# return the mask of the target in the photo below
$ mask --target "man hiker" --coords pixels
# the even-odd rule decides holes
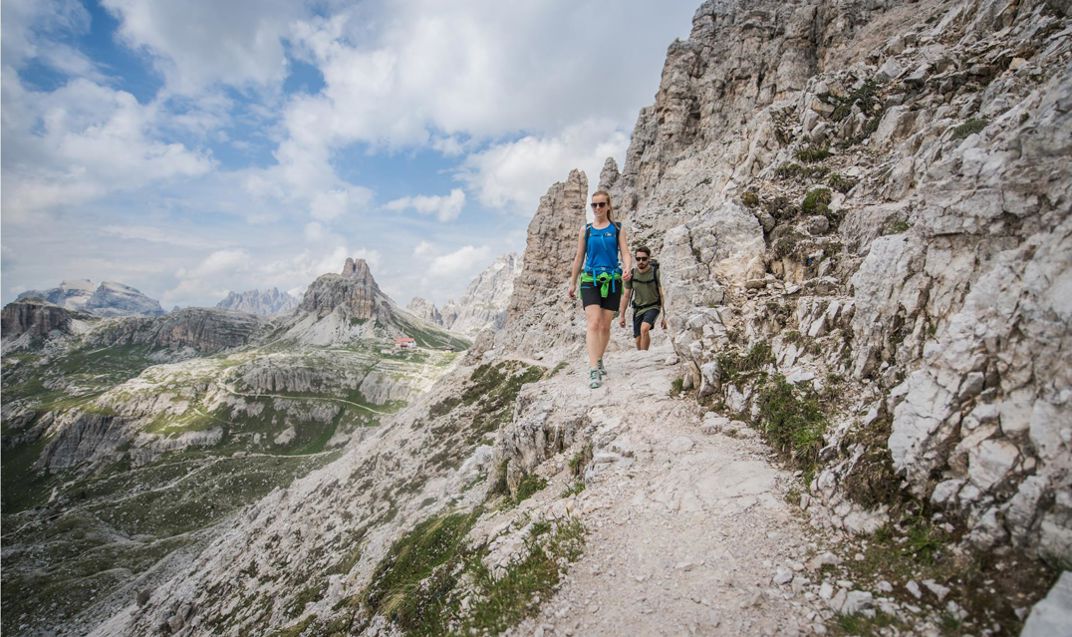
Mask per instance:
[[[644,245],[635,249],[634,255],[636,265],[629,280],[625,280],[623,284],[624,289],[619,308],[620,316],[619,325],[625,328],[625,314],[627,306],[632,298],[634,336],[638,350],[648,350],[650,345],[650,332],[660,315],[665,297],[659,278],[658,263],[651,259],[651,250]],[[664,312],[660,322],[663,329],[668,328]]]

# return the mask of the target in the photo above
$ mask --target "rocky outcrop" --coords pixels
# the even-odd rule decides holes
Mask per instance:
[[[443,317],[439,309],[432,302],[420,297],[414,297],[407,306],[407,310],[423,320],[440,326],[444,325]]]
[[[106,317],[125,316],[159,316],[165,314],[159,302],[146,296],[136,289],[121,283],[113,282],[103,282],[98,285],[88,279],[61,282],[59,287],[43,291],[33,290],[21,293],[16,300],[40,299],[67,309],[82,311],[98,316]]]
[[[567,287],[579,233],[586,223],[585,208],[587,204],[588,182],[583,172],[574,169],[565,181],[555,183],[542,198],[528,229],[528,237],[520,274],[516,278],[508,307],[504,329],[495,335],[495,345],[506,350],[530,353],[549,350],[561,344],[580,341],[584,336],[583,319],[578,302],[570,301]]]
[[[289,313],[298,306],[299,301],[287,293],[276,288],[264,290],[251,290],[243,292],[229,292],[226,298],[217,303],[216,308],[238,311],[268,317]]]
[[[339,307],[348,317],[358,320],[370,320],[386,309],[383,301],[384,297],[364,260],[347,258],[341,274],[326,274],[321,276],[309,286],[299,306],[300,310],[313,314],[321,319]]]
[[[517,255],[512,253],[500,257],[490,266],[479,274],[468,286],[464,295],[459,299],[450,301],[442,310],[442,325],[452,331],[472,337],[486,329],[498,330],[505,324],[508,305],[512,297],[515,281],[520,274],[523,260]]]
[[[226,310],[203,308],[185,308],[155,319],[143,318],[124,318],[103,323],[86,336],[87,342],[93,345],[143,344],[155,347],[177,350],[188,348],[200,353],[210,353],[243,345],[249,342],[265,324],[262,320],[251,314]]]
[[[70,328],[72,317],[70,312],[63,308],[52,304],[29,301],[15,301],[4,306],[0,318],[2,325],[0,332],[5,340],[18,337],[26,333],[32,338],[47,338],[54,330],[63,333],[70,333]]]
[[[655,104],[642,110],[620,175],[609,165],[601,179],[629,218],[637,239],[655,248],[668,294],[675,346],[684,363],[685,383],[706,399],[716,394],[734,411],[758,417],[761,388],[726,365],[757,346],[770,347],[772,362],[765,370],[785,377],[801,391],[821,391],[835,385],[843,401],[824,438],[828,464],[812,484],[812,493],[829,506],[811,509],[826,525],[867,531],[862,505],[846,495],[872,436],[905,488],[963,522],[973,543],[987,548],[1011,543],[1053,560],[1072,551],[1072,478],[1067,397],[1071,315],[1061,300],[1072,270],[1069,245],[1072,175],[1067,160],[1072,122],[1072,47],[1066,7],[1051,3],[968,0],[948,3],[706,2],[697,13],[689,40],[671,45]],[[866,433],[885,425],[889,434]]]
[[[414,337],[420,346],[459,349],[465,348],[467,342],[401,308],[380,290],[365,260],[348,258],[341,274],[324,274],[309,286],[297,311],[285,320],[286,338],[314,345],[325,345],[359,339],[382,339],[406,336]]]
[[[485,329],[497,330],[505,324],[507,310],[513,291],[514,281],[521,271],[522,260],[515,254],[511,253],[500,257],[471,281],[462,297],[448,301],[441,309],[423,298],[415,297],[407,307],[417,317],[452,331],[470,337],[475,337]]]

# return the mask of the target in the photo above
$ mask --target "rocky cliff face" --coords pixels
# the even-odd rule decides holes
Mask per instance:
[[[63,333],[69,333],[72,318],[70,312],[61,307],[46,303],[30,302],[12,302],[4,307],[0,316],[2,323],[1,331],[4,339],[15,338],[27,333],[31,338],[47,338],[54,330]]]
[[[302,301],[294,315],[286,319],[284,325],[286,338],[314,345],[323,345],[357,339],[380,339],[407,336],[414,337],[421,346],[435,347],[464,348],[467,342],[401,308],[380,290],[365,260],[347,258],[341,274],[326,274],[321,276],[308,287]]]
[[[141,344],[176,350],[188,348],[200,353],[210,353],[247,344],[264,326],[264,321],[253,315],[241,312],[204,308],[184,308],[158,318],[124,318],[102,323],[86,336],[88,342],[97,345]]]
[[[420,297],[414,297],[407,306],[407,309],[416,316],[421,319],[439,326],[443,326],[443,318],[439,309],[432,302]]]
[[[583,316],[577,309],[579,301],[570,302],[567,285],[578,235],[586,223],[585,208],[587,204],[588,180],[582,171],[573,170],[564,182],[555,183],[542,198],[528,229],[528,238],[520,272],[516,279],[507,310],[506,328],[495,335],[495,346],[504,350],[531,353],[550,350],[564,344],[579,342],[583,337]]]
[[[251,290],[239,293],[235,292],[229,292],[226,298],[217,303],[216,308],[238,311],[268,317],[289,313],[298,306],[299,301],[287,293],[272,287],[270,290]]]
[[[849,488],[882,475],[963,523],[976,545],[987,548],[1012,544],[1058,561],[1072,552],[1072,480],[1067,397],[1071,315],[1060,299],[1071,274],[1069,145],[1072,128],[1072,44],[1066,3],[967,1],[918,3],[705,3],[697,13],[690,39],[671,46],[655,104],[641,112],[621,176],[607,175],[640,240],[655,248],[668,289],[676,350],[686,362],[686,385],[757,420],[767,404],[762,383],[743,374],[734,353],[771,352],[759,367],[784,377],[799,391],[836,391],[843,399],[822,440],[827,466],[810,485],[810,494],[831,506],[812,509],[825,524],[856,530],[874,529],[884,518],[882,499]]]
[[[43,291],[32,290],[20,294],[16,300],[41,299],[70,310],[77,310],[104,317],[123,316],[159,316],[165,313],[157,301],[146,296],[136,289],[121,283],[111,282],[103,282],[98,285],[89,280],[63,281],[59,287]]]
[[[498,257],[495,262],[472,280],[461,298],[451,300],[441,309],[424,299],[416,297],[407,308],[418,317],[457,333],[473,338],[486,329],[497,330],[505,324],[507,308],[513,292],[514,281],[521,271],[521,259],[513,253]]]
[[[521,272],[522,260],[517,254],[508,254],[498,258],[493,264],[479,274],[469,285],[461,298],[450,302],[442,309],[443,325],[452,331],[474,337],[483,330],[488,329],[496,330],[504,326],[508,306],[513,293],[515,281]]]

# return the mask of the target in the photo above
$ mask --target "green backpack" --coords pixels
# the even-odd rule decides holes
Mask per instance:
[[[658,304],[661,308],[662,303],[661,294],[661,285],[659,279],[659,264],[657,260],[651,259],[650,264],[653,271],[653,281],[656,287],[656,295]],[[637,307],[634,299],[632,306],[635,311]],[[634,277],[636,273],[636,269],[634,265],[633,273]]]

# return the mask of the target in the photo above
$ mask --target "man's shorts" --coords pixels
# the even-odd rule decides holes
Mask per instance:
[[[614,287],[616,288],[608,292],[608,296],[604,299],[600,294],[600,286],[589,283],[582,283],[580,287],[581,298],[583,307],[595,304],[604,309],[617,312],[619,309],[622,291],[622,284],[619,280]]]
[[[641,331],[641,323],[647,323],[653,327],[661,309],[658,306],[638,312],[634,311],[633,323],[634,333],[634,338],[639,338]]]

